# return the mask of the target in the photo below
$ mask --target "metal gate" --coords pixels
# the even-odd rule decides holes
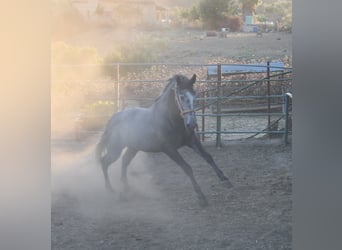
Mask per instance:
[[[286,144],[291,133],[292,115],[292,68],[286,68],[282,62],[269,62],[261,64],[167,64],[161,63],[153,64],[118,63],[104,66],[111,68],[112,75],[104,80],[89,80],[75,83],[90,88],[95,86],[97,91],[89,90],[84,102],[90,104],[95,103],[110,103],[110,110],[104,115],[99,115],[98,119],[102,119],[102,125],[96,128],[86,129],[79,125],[79,114],[75,127],[76,133],[91,133],[100,131],[111,113],[131,107],[138,106],[148,107],[159,94],[166,84],[168,79],[174,74],[181,73],[190,77],[194,72],[197,76],[196,88],[197,92],[197,101],[196,105],[199,129],[202,140],[215,140],[217,146],[221,146],[223,140],[264,136],[283,136]],[[92,66],[70,65],[72,66],[56,66],[59,70],[64,69],[71,70],[75,68]],[[54,84],[59,84],[57,80]],[[78,114],[75,109],[74,113]]]

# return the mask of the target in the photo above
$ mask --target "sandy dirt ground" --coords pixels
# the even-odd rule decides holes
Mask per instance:
[[[265,63],[268,60],[282,60],[291,65],[292,55],[292,34],[286,33],[264,33],[262,37],[257,37],[255,33],[228,33],[227,38],[220,38],[219,36],[207,37],[205,31],[189,30],[171,30],[143,32],[137,31],[133,32],[104,29],[93,31],[76,36],[68,40],[67,43],[76,46],[87,46],[96,48],[101,56],[107,55],[123,44],[128,44],[133,41],[138,41],[143,39],[147,42],[158,44],[162,44],[166,47],[158,51],[158,62],[181,63],[210,63],[218,61],[227,63],[242,60],[249,60],[251,61],[260,60]]]
[[[120,160],[110,168],[110,178],[117,192],[115,195],[106,193],[101,168],[95,161],[94,152],[97,137],[95,136],[86,142],[52,142],[51,154],[52,162],[52,206],[51,213],[52,249],[78,249],[82,250],[105,249],[227,249],[235,250],[291,249],[292,230],[291,221],[292,166],[291,145],[284,145],[282,139],[257,139],[241,141],[226,141],[223,148],[217,148],[209,141],[205,143],[205,147],[212,155],[220,168],[230,179],[235,187],[228,189],[221,184],[211,167],[187,147],[179,151],[193,168],[194,174],[210,204],[207,208],[201,208],[198,203],[190,181],[177,165],[162,154],[153,154],[139,153],[130,165],[128,175],[130,191],[125,193],[120,184]],[[279,33],[268,33],[259,38],[254,34],[230,33],[227,38],[205,37],[204,32],[196,31],[157,31],[146,34],[156,39],[167,39],[167,48],[159,53],[161,62],[192,63],[231,62],[231,60],[244,61],[287,60],[291,65],[291,34]],[[102,55],[109,53],[117,43],[128,38],[142,35],[137,33],[119,33],[109,30],[101,30],[76,36],[67,43],[74,45],[96,47]]]
[[[139,153],[130,165],[128,177],[131,189],[125,193],[120,184],[120,160],[110,168],[110,178],[117,192],[115,195],[106,193],[101,169],[94,159],[93,146],[82,148],[71,146],[52,146],[52,249],[230,249],[234,250],[259,249],[291,249],[291,173],[292,163],[290,146],[285,146],[280,139],[265,140],[227,141],[222,149],[206,143],[206,148],[210,152],[221,169],[231,180],[234,187],[228,190],[219,180],[208,164],[191,150],[184,147],[180,152],[193,167],[194,173],[210,204],[207,208],[200,208],[190,182],[180,168],[163,154],[153,154]]]

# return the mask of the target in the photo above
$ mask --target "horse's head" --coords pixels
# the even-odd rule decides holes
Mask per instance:
[[[196,80],[196,75],[194,74],[190,80],[186,77],[182,75],[175,75],[174,78],[175,82],[176,80],[175,89],[175,101],[178,107],[180,114],[182,117],[184,121],[184,125],[187,130],[193,130],[197,125],[194,106],[196,94],[193,88],[193,86]]]

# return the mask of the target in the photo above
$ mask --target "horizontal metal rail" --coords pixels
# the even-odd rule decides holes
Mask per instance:
[[[220,134],[254,134],[259,133],[272,134],[270,133],[277,134],[284,134],[284,132],[282,131],[269,131],[265,130],[261,131],[245,131],[241,130],[239,131],[220,131]],[[217,134],[217,131],[199,131],[196,133],[201,134]]]
[[[225,113],[217,114],[207,113],[197,114],[196,112],[196,116],[201,117],[224,117],[241,116],[284,116],[284,113]]]
[[[261,96],[228,96],[230,95],[226,96],[220,97],[221,100],[225,99],[229,100],[244,99],[261,99],[276,98],[280,98],[284,97],[283,95],[279,95]],[[204,98],[198,97],[195,99],[199,101],[208,100],[217,100],[220,98],[216,97],[208,97]]]
[[[114,63],[107,63],[101,64],[103,63],[93,64],[52,64],[51,67],[58,68],[66,68],[71,67],[69,68],[78,67],[85,67],[106,66],[112,67],[117,66],[165,66],[184,67],[200,67],[217,66],[217,64],[200,64],[192,63],[194,64],[189,64],[183,63],[185,64],[179,63],[158,63],[154,62],[150,63],[134,63],[120,62],[116,62]],[[252,65],[240,64],[222,64],[220,65],[227,66],[245,66],[266,68],[268,67],[264,65],[250,64]],[[285,70],[287,69],[291,69],[292,71],[292,67],[278,67]],[[272,66],[272,68],[276,68],[276,66]]]

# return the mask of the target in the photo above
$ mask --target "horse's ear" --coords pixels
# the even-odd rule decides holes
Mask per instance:
[[[196,74],[193,74],[192,78],[190,79],[190,83],[193,85],[196,81]]]

